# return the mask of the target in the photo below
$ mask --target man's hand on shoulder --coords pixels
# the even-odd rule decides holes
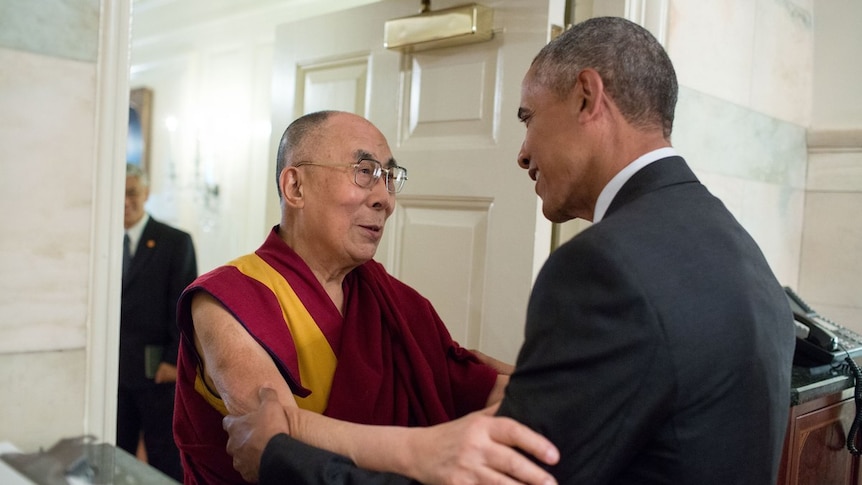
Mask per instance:
[[[552,466],[559,461],[559,451],[550,441],[524,425],[509,418],[492,416],[498,406],[493,406],[450,422],[426,428],[416,428],[422,431],[413,435],[411,450],[418,458],[410,475],[424,483],[433,484],[464,483],[521,483],[535,485],[548,485],[556,483],[555,479],[518,450],[535,457],[541,462]]]
[[[284,410],[278,398],[276,391],[268,387],[261,387],[259,391],[260,405],[256,410],[242,416],[228,415],[223,420],[223,427],[229,434],[226,450],[233,458],[233,466],[247,482],[258,482],[261,457],[266,446],[272,437],[280,433],[290,434],[289,424]]]

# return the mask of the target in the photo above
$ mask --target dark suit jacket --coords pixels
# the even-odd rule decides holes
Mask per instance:
[[[619,191],[603,220],[587,229],[554,252],[537,277],[528,308],[525,340],[499,412],[526,424],[551,439],[561,450],[561,462],[551,470],[561,484],[775,484],[790,405],[790,375],[795,342],[791,313],[782,289],[756,244],[721,203],[701,185],[681,157],[672,157],[657,161],[637,172]],[[283,437],[269,442],[260,472],[274,484],[281,473],[292,473],[290,484],[407,484],[410,480],[376,475],[355,468],[350,461],[310,447],[296,453]]]
[[[307,445],[284,434],[280,434],[271,439],[263,453],[260,469],[259,485],[375,485],[410,485],[419,483],[399,475],[388,473],[372,472],[357,467],[349,458]]]
[[[790,405],[790,377],[795,340],[791,314],[786,298],[757,245],[718,199],[712,197],[679,156],[657,161],[636,173],[616,195],[604,219],[573,238],[553,253],[537,277],[528,308],[525,340],[499,413],[523,422],[551,439],[560,448],[562,460],[552,471],[560,483],[609,484],[775,484]]]
[[[144,229],[128,271],[123,280],[121,310],[119,380],[121,386],[136,387],[152,383],[152,379],[145,378],[145,346],[156,345],[165,347],[162,361],[176,365],[179,337],[176,321],[176,307],[178,298],[185,287],[194,280],[197,275],[195,252],[190,234],[157,221],[151,216]]]

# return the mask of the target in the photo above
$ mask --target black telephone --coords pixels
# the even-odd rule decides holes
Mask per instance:
[[[813,367],[834,364],[840,364],[846,356],[853,358],[862,356],[862,336],[824,317],[810,307],[789,287],[784,287],[785,292],[793,313],[796,326],[796,354],[794,358],[794,364],[806,367]]]
[[[794,357],[794,365],[812,368],[819,366],[826,369],[832,369],[851,376],[854,380],[854,391],[855,413],[854,418],[846,437],[845,444],[848,451],[854,456],[862,456],[862,449],[858,448],[859,435],[862,430],[862,371],[853,359],[862,355],[862,336],[857,334],[818,314],[788,287],[783,287],[793,312],[797,328],[796,351]]]

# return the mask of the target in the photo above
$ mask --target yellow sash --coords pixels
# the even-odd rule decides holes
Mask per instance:
[[[285,278],[256,254],[248,254],[229,263],[245,275],[265,285],[276,297],[282,309],[283,318],[292,336],[297,354],[301,385],[307,389],[311,390],[311,394],[304,398],[295,396],[300,408],[322,413],[326,408],[337,363],[337,359],[324,335]],[[208,403],[224,415],[228,414],[223,401],[208,389],[199,373],[195,381],[195,389],[206,399]]]

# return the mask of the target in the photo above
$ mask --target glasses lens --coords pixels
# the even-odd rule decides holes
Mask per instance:
[[[370,160],[360,160],[355,166],[355,183],[361,187],[366,188],[372,185],[381,176],[382,168],[378,162]]]
[[[407,179],[407,174],[406,169],[396,166],[388,169],[386,181],[388,190],[393,193],[399,193]]]

